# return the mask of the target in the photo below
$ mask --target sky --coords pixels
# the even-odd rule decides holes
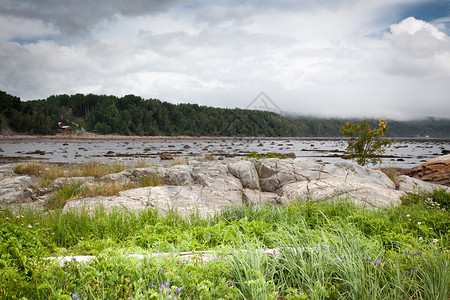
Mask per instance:
[[[176,103],[196,103],[202,105],[231,108],[257,108],[307,116],[344,118],[348,117],[383,118],[402,120],[422,118],[428,116],[450,118],[450,0],[273,0],[249,1],[106,0],[0,0],[0,89],[25,100],[45,99],[50,95],[88,93],[122,96],[129,94]]]

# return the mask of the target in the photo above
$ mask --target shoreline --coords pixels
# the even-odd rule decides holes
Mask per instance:
[[[0,135],[0,141],[16,141],[27,140],[31,141],[36,140],[43,141],[41,140],[65,141],[72,140],[101,141],[105,140],[114,141],[149,141],[160,142],[175,141],[179,142],[188,141],[210,141],[214,140],[225,141],[229,140],[234,141],[245,141],[264,140],[268,141],[273,140],[306,140],[317,141],[326,140],[345,141],[351,139],[346,137],[277,137],[237,136],[135,136],[113,135],[83,134],[59,134],[57,135]],[[433,142],[450,142],[450,138],[411,137],[391,137],[391,139],[397,139],[407,141],[419,141],[424,142],[428,141]]]

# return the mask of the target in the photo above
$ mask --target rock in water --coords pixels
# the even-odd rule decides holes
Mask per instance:
[[[172,154],[165,152],[167,153],[162,153],[159,155],[161,160],[171,160],[173,159],[173,155],[170,155]]]
[[[406,174],[411,177],[425,181],[431,182],[443,185],[450,186],[450,154],[449,154],[432,159],[421,165],[414,168]]]

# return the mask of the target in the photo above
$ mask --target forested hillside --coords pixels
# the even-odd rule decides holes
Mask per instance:
[[[286,117],[272,112],[236,109],[227,109],[202,106],[195,104],[173,104],[154,99],[146,99],[133,95],[121,97],[102,95],[84,94],[51,96],[44,100],[23,101],[0,90],[0,115],[7,119],[9,126],[15,131],[20,133],[41,134],[55,134],[58,130],[57,122],[61,121],[77,130],[83,127],[86,131],[102,134],[139,135],[165,135],[170,136],[179,135],[202,136],[306,136],[341,136],[339,129],[343,122],[352,120],[325,119]],[[389,121],[389,136],[415,137],[427,135],[431,137],[450,137],[450,120],[428,120],[405,122]]]

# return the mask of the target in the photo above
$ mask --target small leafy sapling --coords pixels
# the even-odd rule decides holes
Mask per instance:
[[[381,159],[379,156],[385,153],[385,148],[391,146],[394,142],[389,138],[384,137],[388,130],[387,127],[387,122],[383,119],[379,119],[378,129],[371,129],[369,124],[364,118],[360,123],[356,122],[347,122],[342,125],[340,129],[340,132],[349,137],[354,138],[349,141],[346,151],[349,155],[350,159],[355,160],[358,164],[363,166],[370,163],[374,165],[381,163]]]

